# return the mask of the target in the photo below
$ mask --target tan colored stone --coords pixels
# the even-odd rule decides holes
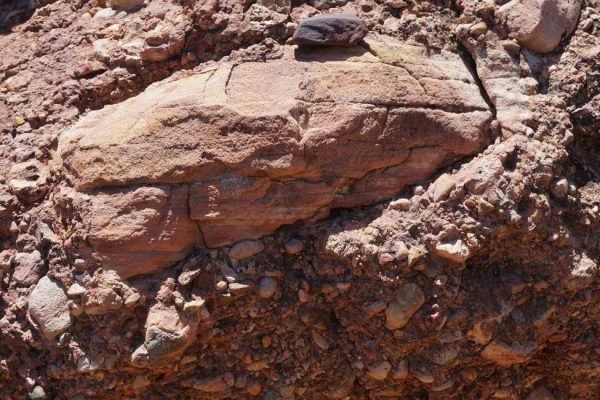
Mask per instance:
[[[251,257],[263,251],[264,250],[264,246],[261,242],[248,240],[246,241],[238,242],[231,248],[229,252],[229,256],[233,259],[239,260]]]
[[[385,380],[389,374],[392,368],[391,364],[386,361],[384,361],[374,366],[370,369],[367,372],[368,376],[376,380]]]
[[[517,343],[510,345],[504,342],[494,340],[484,348],[481,354],[482,357],[494,362],[499,365],[505,366],[522,363],[528,361],[531,357],[536,347],[535,343],[531,342],[525,343]]]
[[[144,0],[106,0],[106,4],[113,9],[123,9],[127,10],[142,6],[144,4]]]
[[[391,330],[398,329],[404,327],[418,310],[425,303],[425,297],[421,288],[416,283],[408,283],[399,289],[394,299],[389,304],[385,311],[386,321],[386,327]]]
[[[464,263],[470,256],[470,251],[466,244],[460,239],[452,243],[445,243],[436,245],[435,250],[436,254],[441,257],[457,263]]]

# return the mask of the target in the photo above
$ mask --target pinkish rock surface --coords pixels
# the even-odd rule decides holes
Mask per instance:
[[[281,59],[232,65],[225,63],[206,71],[153,86],[136,98],[91,114],[59,138],[59,151],[68,180],[88,199],[80,214],[89,228],[90,256],[125,277],[156,270],[180,259],[195,246],[214,247],[270,234],[277,228],[337,207],[351,207],[384,200],[401,191],[406,185],[423,180],[444,165],[474,153],[489,141],[490,112],[464,62],[455,54],[444,52],[428,56],[424,48],[401,43],[392,39],[375,36],[367,41],[373,53],[361,48],[306,51],[287,46]]]

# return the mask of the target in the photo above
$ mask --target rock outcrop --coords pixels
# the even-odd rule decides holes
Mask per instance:
[[[362,47],[306,50],[286,46],[280,59],[223,65],[149,88],[144,94],[120,104],[89,115],[59,139],[59,151],[66,175],[75,188],[82,193],[81,214],[93,258],[125,277],[150,272],[175,262],[196,246],[215,247],[268,234],[283,225],[325,213],[332,208],[357,206],[387,199],[409,184],[424,180],[440,167],[478,151],[490,140],[491,113],[471,74],[459,56],[445,51],[430,54],[422,47],[403,44],[392,39],[374,36],[366,41],[370,51]]]
[[[464,0],[459,1],[347,0],[12,0],[0,2],[0,383],[0,399],[197,399],[529,399],[597,400],[600,383],[597,330],[600,319],[600,239],[599,83],[600,35],[599,0],[585,0],[576,29],[569,35],[579,2]],[[335,18],[341,13],[352,15],[353,25],[333,23],[323,32],[321,45],[291,45],[313,15]],[[557,46],[545,55],[535,50],[526,33],[552,43],[563,29]],[[343,46],[326,44],[328,34]]]

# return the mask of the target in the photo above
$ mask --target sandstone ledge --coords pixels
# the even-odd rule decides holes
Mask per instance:
[[[59,138],[59,152],[67,177],[87,205],[80,208],[91,250],[88,255],[125,277],[150,272],[175,262],[197,246],[214,247],[269,234],[279,227],[339,207],[350,207],[388,199],[407,185],[423,181],[441,167],[465,156],[477,153],[489,140],[488,130],[492,115],[468,69],[458,55],[446,52],[430,55],[423,48],[407,45],[392,39],[374,36],[366,39],[370,52],[361,47],[301,51],[289,45],[280,59],[234,65],[225,64],[180,79],[151,86],[146,92],[121,104],[93,112]]]

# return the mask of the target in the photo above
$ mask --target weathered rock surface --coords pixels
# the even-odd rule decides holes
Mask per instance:
[[[482,352],[482,356],[500,365],[511,365],[525,362],[530,358],[536,347],[535,343],[522,343],[510,344],[500,341],[493,341],[485,347],[485,348]]]
[[[570,35],[575,28],[581,9],[582,0],[512,0],[500,7],[497,13],[499,19],[506,25],[510,36],[515,38],[523,45],[533,51],[544,53],[552,52],[564,37]]]
[[[503,1],[243,0],[151,0],[130,10],[113,10],[102,0],[11,0],[0,6],[0,398],[95,399],[371,399],[551,399],[598,400],[598,363],[600,194],[597,61],[600,51],[598,0],[586,0],[577,29],[545,56],[519,43],[496,17]],[[299,23],[313,14],[343,11],[358,16],[371,30],[359,47],[287,46]],[[61,305],[57,321],[70,312],[69,329],[47,340],[27,304],[37,291],[35,280],[44,274],[58,288]],[[59,164],[64,135],[79,118],[90,126],[78,130],[91,146],[75,141],[64,165]],[[488,113],[492,141],[479,141],[466,116],[476,112]],[[205,99],[216,75],[222,74],[223,102],[208,106]],[[251,239],[254,249],[232,258],[232,245]],[[39,252],[41,271],[15,259]],[[406,284],[420,287],[423,303],[409,318],[421,297],[407,298]],[[172,101],[165,109],[143,101],[151,95]],[[208,248],[203,231],[211,241],[235,238],[224,247]],[[397,329],[386,329],[388,311],[405,325]],[[328,196],[316,209],[315,183]],[[191,218],[192,186],[200,195]],[[272,198],[262,192],[266,186],[279,188]],[[408,151],[418,167],[411,169],[404,155]],[[205,84],[187,85],[205,73]],[[443,146],[449,157],[432,157]],[[99,137],[117,145],[96,146]],[[131,132],[136,139],[113,142]],[[491,107],[476,105],[484,97]],[[208,158],[218,160],[204,170]],[[110,124],[102,122],[120,112]]]
[[[475,62],[478,76],[491,102],[495,107],[497,120],[507,135],[516,133],[525,134],[527,130],[527,126],[533,120],[533,114],[530,108],[532,88],[536,83],[530,79],[521,77],[521,68],[519,59],[506,49],[504,43],[494,31],[488,31],[485,36],[486,41],[480,41],[470,34],[470,25],[459,25],[458,30],[458,36],[470,52]]]
[[[458,56],[445,52],[429,55],[423,48],[376,36],[368,41],[374,55],[361,48],[306,51],[288,47],[281,59],[235,65],[224,64],[210,70],[151,87],[147,92],[122,104],[92,113],[60,138],[59,149],[63,165],[72,184],[88,198],[80,213],[88,226],[92,256],[125,277],[151,271],[173,263],[195,245],[213,247],[269,234],[279,227],[336,207],[350,207],[389,198],[408,184],[422,180],[441,166],[475,152],[489,140],[488,130],[491,114],[466,66]],[[276,73],[278,80],[268,79]]]
[[[368,31],[367,27],[364,21],[353,15],[342,13],[336,13],[332,14],[316,15],[302,21],[293,36],[293,41],[299,45],[350,46],[357,45],[366,35]]]
[[[142,187],[127,189],[113,189],[92,192],[88,195],[78,199],[77,206],[81,213],[82,218],[87,224],[86,229],[89,233],[88,239],[93,247],[81,250],[81,256],[91,255],[105,266],[121,266],[120,270],[127,276],[143,273],[148,270],[149,266],[169,265],[184,257],[196,245],[202,245],[202,237],[195,222],[189,218],[188,204],[189,190],[188,186],[166,186]]]
[[[197,327],[197,322],[189,321],[186,317],[181,317],[175,307],[158,303],[149,310],[146,322],[144,343],[134,351],[131,357],[131,361],[132,365],[141,367],[160,368],[165,367],[175,362],[177,362],[183,352],[194,338]]]
[[[13,279],[17,282],[23,285],[28,286],[35,284],[42,277],[44,264],[40,253],[37,250],[31,253],[16,253],[14,260],[14,268]]]
[[[68,305],[68,299],[63,289],[53,280],[46,276],[41,278],[29,296],[28,307],[29,313],[38,325],[47,340],[52,341],[59,335],[69,329],[72,323]]]

